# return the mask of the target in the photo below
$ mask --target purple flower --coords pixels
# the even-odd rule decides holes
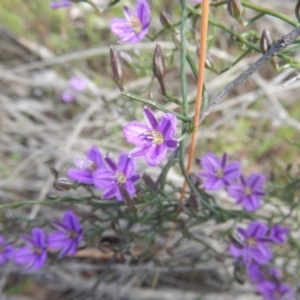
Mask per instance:
[[[225,186],[229,185],[231,181],[237,178],[240,174],[240,163],[236,161],[229,163],[227,161],[228,157],[225,152],[220,159],[215,154],[211,153],[207,153],[201,157],[201,165],[204,170],[197,174],[204,179],[203,185],[206,190],[217,190]]]
[[[136,182],[140,179],[140,175],[134,173],[136,168],[134,160],[125,153],[122,153],[119,157],[118,165],[114,160],[108,157],[104,158],[108,166],[108,169],[100,169],[94,173],[94,184],[96,188],[100,189],[105,191],[103,195],[104,198],[113,198],[115,195],[118,201],[123,201],[119,186],[122,184],[129,194],[130,195],[134,194],[136,190],[134,184]]]
[[[64,102],[72,102],[75,98],[76,94],[85,90],[87,86],[87,81],[84,79],[79,77],[73,76],[70,80],[68,88],[62,92],[61,96],[61,100]]]
[[[1,234],[0,237],[0,266],[4,265],[11,257],[13,252],[13,246],[6,243],[5,239]]]
[[[72,2],[68,0],[58,0],[60,1],[51,2],[50,5],[51,9],[56,9],[64,7],[67,7],[72,5]]]
[[[286,243],[287,238],[286,234],[290,232],[290,228],[288,227],[280,226],[276,224],[272,226],[270,230],[270,237],[274,242],[275,243]]]
[[[86,158],[85,160],[79,159],[78,158],[74,159],[74,162],[78,169],[69,169],[67,173],[67,176],[72,179],[79,182],[87,184],[93,184],[93,173],[100,168],[103,168],[103,161],[102,156],[99,150],[96,146],[92,146],[87,152],[86,154]]]
[[[82,240],[83,234],[83,229],[76,215],[71,211],[66,211],[63,216],[63,221],[56,221],[58,220],[52,222],[53,226],[59,230],[55,232],[50,233],[48,239],[48,245],[50,249],[57,250],[61,250],[59,255],[59,259],[67,255],[75,255],[77,246]]]
[[[111,31],[119,37],[121,43],[128,42],[135,43],[141,41],[147,34],[151,19],[151,11],[149,6],[146,0],[137,0],[135,12],[134,12],[128,7],[124,5],[124,14],[126,19],[115,18],[110,21],[110,25]]]
[[[123,131],[125,138],[128,142],[137,146],[137,147],[128,153],[134,157],[145,156],[146,161],[149,165],[154,166],[158,165],[166,157],[168,149],[175,150],[178,146],[178,141],[172,137],[176,134],[177,118],[173,114],[167,113],[164,114],[159,123],[153,113],[149,108],[145,107],[144,110],[144,117],[148,124],[144,124],[137,121],[133,121],[124,126]]]
[[[45,263],[47,259],[47,248],[46,237],[44,231],[40,228],[33,228],[31,231],[31,236],[24,235],[22,237],[28,245],[15,250],[13,254],[13,258],[16,264],[21,265],[26,265],[25,271],[28,271],[32,269],[38,269],[42,267]]]
[[[234,257],[237,258],[242,257],[244,262],[248,267],[251,263],[255,262],[259,264],[265,264],[269,262],[272,258],[272,253],[265,243],[272,242],[267,236],[268,228],[264,223],[258,221],[254,221],[249,224],[249,226],[247,230],[238,227],[238,233],[240,234],[242,241],[242,245],[236,246],[235,244],[231,243],[229,247],[229,250]]]
[[[86,89],[87,85],[87,81],[83,78],[78,77],[74,76],[70,79],[70,86],[73,90],[77,92],[81,92]]]
[[[264,300],[288,300],[295,299],[295,294],[294,292],[288,284],[277,282],[276,283],[268,281],[266,281],[258,285],[258,289],[257,287],[258,292],[262,294]]]
[[[269,269],[255,263],[252,263],[247,269],[248,275],[250,279],[250,280],[253,284],[257,284],[267,280],[279,280],[281,276],[280,271],[277,269],[273,268]]]
[[[75,96],[73,92],[69,90],[64,90],[66,91],[63,91],[60,97],[62,101],[67,103],[72,102],[75,98]]]
[[[232,183],[227,189],[229,195],[236,199],[236,204],[242,204],[247,211],[253,211],[257,210],[260,206],[260,200],[265,194],[263,187],[265,183],[265,178],[262,174],[258,173],[253,173],[246,179],[242,174],[240,177],[240,183]]]

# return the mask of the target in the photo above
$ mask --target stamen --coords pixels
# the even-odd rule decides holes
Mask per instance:
[[[254,247],[255,247],[257,246],[257,242],[255,238],[251,237],[246,240],[247,245]]]
[[[97,164],[96,166],[95,162],[88,160],[87,160],[84,165],[84,169],[85,169],[90,172],[92,173],[96,171],[97,169]]]
[[[252,188],[248,186],[247,185],[244,189],[244,194],[247,195],[251,195],[252,193]]]
[[[142,31],[142,25],[140,19],[136,16],[132,16],[129,21],[130,26],[132,27],[134,32],[138,34],[139,33]]]
[[[115,175],[115,177],[116,177],[119,184],[124,184],[127,180],[127,179],[123,172],[119,171],[117,171]]]
[[[78,235],[75,231],[69,230],[65,233],[67,233],[68,237],[72,239],[76,239]]]
[[[146,132],[145,131],[144,135],[146,138],[147,139],[152,140],[152,144],[155,145],[160,145],[164,143],[164,139],[162,133],[160,131],[156,130],[150,130]]]
[[[224,170],[222,168],[218,168],[216,171],[216,176],[219,178],[223,178],[224,176]]]

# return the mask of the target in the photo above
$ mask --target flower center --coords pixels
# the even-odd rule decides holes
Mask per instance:
[[[41,254],[42,253],[42,249],[40,247],[36,246],[33,245],[31,248],[33,253],[37,254]]]
[[[95,162],[88,160],[84,163],[84,169],[92,173],[96,171],[97,169],[97,164],[96,166]]]
[[[0,245],[0,253],[3,253],[5,250],[5,246],[4,245]]]
[[[223,178],[224,176],[224,172],[222,168],[218,168],[216,171],[216,176],[219,178]]]
[[[248,245],[254,247],[258,246],[257,245],[257,242],[255,238],[251,237],[249,238],[248,238],[246,242],[247,244]]]
[[[71,230],[69,230],[66,232],[68,237],[71,239],[76,239],[78,235],[75,231]]]
[[[282,295],[280,291],[277,290],[273,293],[275,294],[273,294],[275,299],[281,299]]]
[[[116,175],[117,180],[119,184],[124,184],[127,180],[127,179],[123,172],[119,171],[117,171],[115,177]]]
[[[129,25],[132,27],[133,31],[137,34],[141,32],[142,30],[142,25],[140,19],[136,16],[132,16],[129,21]]]
[[[251,195],[252,193],[252,188],[248,186],[247,185],[244,189],[244,194],[247,195]]]
[[[155,145],[160,145],[164,143],[164,139],[162,133],[160,131],[156,130],[150,130],[146,132],[145,135],[147,139],[151,139],[152,140],[152,144]]]

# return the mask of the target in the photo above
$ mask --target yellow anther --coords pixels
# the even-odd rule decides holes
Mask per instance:
[[[116,176],[118,183],[123,184],[127,181],[126,177],[123,172],[119,171],[117,171],[116,174]]]

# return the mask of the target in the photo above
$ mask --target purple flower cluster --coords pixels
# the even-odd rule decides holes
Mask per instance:
[[[212,153],[207,153],[201,157],[201,164],[203,171],[199,172],[199,176],[203,179],[203,185],[206,190],[210,191],[225,188],[230,196],[236,199],[236,204],[241,205],[248,211],[254,211],[259,208],[261,199],[265,194],[263,189],[265,182],[265,177],[259,173],[252,173],[248,178],[241,174],[241,167],[239,162],[235,161],[229,163],[228,160],[227,154],[224,153],[220,158]]]
[[[121,153],[117,164],[110,156],[103,159],[101,152],[97,147],[93,146],[87,151],[85,160],[76,158],[74,162],[77,168],[68,170],[67,177],[82,184],[94,185],[96,188],[104,191],[103,198],[111,198],[115,197],[118,201],[123,201],[120,187],[125,188],[130,196],[136,193],[135,184],[140,178],[139,174],[135,173],[136,166],[134,158],[144,156],[148,165],[155,166],[161,163],[166,156],[168,150],[174,150],[178,147],[179,143],[174,137],[177,128],[177,118],[173,114],[165,113],[160,120],[157,120],[150,108],[144,107],[144,114],[147,124],[141,123],[137,121],[133,121],[127,124],[122,128],[126,141],[137,146],[127,154]]]
[[[75,255],[77,246],[83,238],[83,229],[76,215],[71,211],[66,211],[63,217],[63,221],[55,221],[52,223],[58,230],[58,231],[50,233],[47,240],[45,232],[40,228],[33,228],[31,231],[31,235],[23,235],[22,238],[25,242],[24,246],[14,249],[12,245],[7,244],[3,236],[0,236],[0,265],[4,265],[8,260],[12,259],[18,265],[25,265],[25,271],[40,269],[46,262],[48,255],[48,248],[57,251],[62,250],[58,257],[61,258],[67,255]]]
[[[85,79],[75,76],[74,76],[70,79],[69,84],[69,86],[62,92],[61,96],[61,100],[64,102],[68,103],[73,101],[78,93],[83,91],[85,90],[87,86],[87,82]]]
[[[134,159],[125,153],[121,153],[117,164],[111,157],[102,158],[102,154],[97,147],[93,146],[87,151],[86,160],[79,159],[75,159],[74,162],[78,169],[69,169],[67,173],[67,177],[84,184],[92,184],[97,188],[104,191],[103,198],[111,198],[115,197],[119,201],[123,200],[121,195],[120,188],[121,184],[126,189],[129,195],[133,195],[136,190],[134,184],[140,179],[140,175],[135,173],[136,165]]]
[[[270,262],[272,258],[272,252],[269,247],[270,244],[286,243],[286,235],[291,230],[287,227],[280,226],[276,224],[268,228],[268,226],[262,222],[254,221],[249,224],[248,229],[238,228],[239,237],[238,242],[229,244],[229,250],[233,257],[245,264],[251,282],[256,285],[258,292],[262,295],[264,300],[275,300],[294,299],[294,294],[291,288],[286,284],[281,282],[280,278],[281,276],[279,270],[266,267],[266,264]]]

